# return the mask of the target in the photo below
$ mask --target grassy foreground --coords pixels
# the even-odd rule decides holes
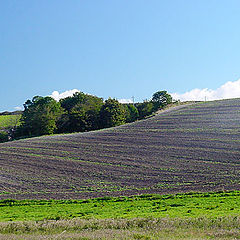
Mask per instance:
[[[231,192],[205,193],[191,193],[171,195],[159,195],[155,194],[151,195],[143,195],[128,197],[109,197],[81,200],[14,200],[8,199],[0,201],[0,207],[1,211],[0,218],[0,222],[9,221],[27,221],[31,220],[35,221],[46,220],[54,220],[80,218],[85,219],[98,219],[125,218],[129,219],[134,218],[160,218],[168,217],[173,218],[195,218],[204,217],[211,218],[231,216],[240,216],[240,191],[233,191]]]
[[[144,195],[128,197],[102,198],[83,200],[4,200],[0,201],[0,239],[111,239],[240,239],[240,191],[234,191],[230,192],[206,193],[193,193],[170,195]]]
[[[35,222],[36,221],[24,222],[10,222],[0,223],[0,239],[4,239],[8,240],[13,239],[63,239],[76,239],[80,240],[95,239],[140,239],[144,240],[157,239],[240,239],[240,217],[223,217],[214,219],[208,218],[189,218],[185,219],[175,218],[155,218],[121,219],[89,219],[91,220],[82,219],[60,220],[56,221],[52,220]]]

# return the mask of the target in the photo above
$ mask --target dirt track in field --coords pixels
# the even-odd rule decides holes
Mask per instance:
[[[25,199],[23,198],[42,199],[56,198],[61,199],[98,197],[105,196],[130,195],[144,193],[170,193],[196,191],[240,190],[240,99],[227,100],[201,103],[179,107],[161,113],[153,118],[113,128],[92,132],[49,136],[22,140],[0,144],[0,199],[8,198]]]

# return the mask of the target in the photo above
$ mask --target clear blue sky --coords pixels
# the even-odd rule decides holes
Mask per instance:
[[[234,0],[138,0],[50,0],[0,0],[0,111],[7,110],[12,110],[17,106],[21,106],[27,100],[36,95],[46,96],[51,94],[54,90],[61,92],[75,88],[87,93],[93,94],[101,97],[129,98],[133,96],[140,101],[150,97],[155,92],[162,89],[172,92],[185,92],[194,88],[209,88],[214,89],[228,81],[236,81],[240,76],[240,13],[240,0]]]

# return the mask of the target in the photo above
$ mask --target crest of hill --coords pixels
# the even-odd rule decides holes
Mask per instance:
[[[240,137],[240,99],[225,100],[192,104],[180,106],[167,110],[151,118],[113,128],[90,132],[39,137],[0,144],[0,198],[27,198],[42,199],[55,198],[59,199],[70,198],[84,198],[105,196],[130,195],[144,193],[170,193],[194,191],[240,190],[240,151],[239,147]]]
[[[11,112],[8,111],[0,112],[0,116],[3,115],[21,115],[22,113],[22,111],[17,111],[19,110]]]

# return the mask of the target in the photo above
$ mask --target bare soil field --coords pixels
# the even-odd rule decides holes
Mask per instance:
[[[94,197],[128,195],[147,193],[170,193],[198,191],[240,190],[240,99],[225,100],[209,102],[177,107],[159,114],[152,118],[121,126],[92,132],[47,136],[4,143],[0,144],[0,199],[12,198],[17,199],[49,199],[90,198]]]

